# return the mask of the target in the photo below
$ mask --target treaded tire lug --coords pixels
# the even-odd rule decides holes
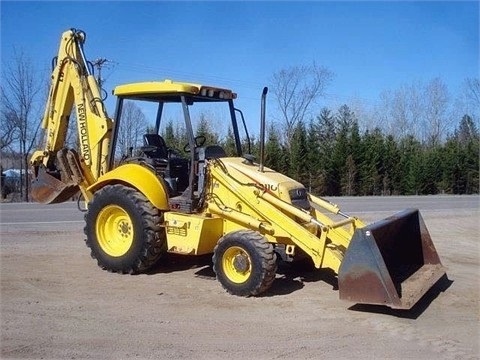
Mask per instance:
[[[227,292],[234,295],[243,296],[256,296],[268,290],[271,286],[275,278],[277,267],[276,255],[272,246],[262,234],[251,230],[241,230],[227,234],[221,238],[214,249],[213,259],[213,268],[217,278]],[[247,256],[250,265],[249,270],[244,272],[245,279],[241,282],[235,277],[234,270],[226,265],[225,257],[231,248],[241,249],[241,252]]]
[[[125,274],[135,274],[144,272],[153,266],[166,251],[166,237],[164,229],[160,226],[163,220],[163,214],[151,204],[145,196],[135,189],[119,184],[114,185],[108,185],[96,192],[85,216],[85,225],[84,229],[86,245],[91,249],[91,257],[97,260],[98,266],[107,271]],[[133,226],[133,240],[130,249],[120,256],[113,256],[104,250],[97,236],[96,227],[97,218],[102,209],[110,205],[114,205],[124,210],[130,218]]]

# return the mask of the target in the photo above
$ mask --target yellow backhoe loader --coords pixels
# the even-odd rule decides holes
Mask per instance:
[[[339,297],[356,303],[381,304],[393,308],[410,309],[445,273],[419,210],[410,209],[369,225],[342,212],[335,204],[309,193],[301,183],[264,166],[265,118],[266,87],[261,95],[260,152],[259,161],[243,150],[239,129],[247,130],[242,113],[234,107],[235,93],[228,89],[169,80],[133,83],[118,86],[113,90],[117,103],[113,119],[109,118],[91,65],[86,59],[83,48],[86,36],[83,31],[72,29],[62,34],[58,56],[54,59],[50,90],[42,125],[46,133],[43,148],[32,155],[31,164],[33,172],[32,195],[40,203],[56,203],[65,201],[79,192],[86,203],[85,225],[86,243],[101,268],[112,272],[133,274],[149,270],[166,252],[188,255],[213,254],[213,268],[220,283],[231,294],[242,296],[258,295],[268,290],[275,278],[278,262],[309,258],[317,269],[332,269],[338,276]],[[205,143],[205,137],[194,135],[190,113],[197,106],[210,104],[225,107],[235,139],[236,157],[228,157],[221,146]],[[144,135],[144,144],[139,154],[115,155],[120,128],[128,112],[124,111],[126,102],[154,105],[156,111],[155,132]],[[183,156],[167,146],[159,134],[166,108],[177,106],[184,119],[187,137]],[[69,149],[65,147],[70,114],[75,105],[79,149]]]

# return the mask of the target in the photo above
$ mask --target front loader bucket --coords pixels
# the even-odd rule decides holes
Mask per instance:
[[[39,167],[38,172],[31,184],[31,194],[34,200],[40,203],[49,204],[64,202],[77,193],[79,189],[77,185],[74,182],[66,183],[47,173],[44,167]]]
[[[390,217],[356,230],[346,252],[338,273],[339,297],[357,303],[385,305],[397,309],[409,309],[446,273],[443,267],[421,215],[417,209],[407,209]]]

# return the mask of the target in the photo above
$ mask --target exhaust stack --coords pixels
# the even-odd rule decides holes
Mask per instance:
[[[260,131],[260,149],[259,170],[261,172],[263,172],[264,165],[265,149],[265,125],[266,119],[265,121],[266,103],[266,96],[268,91],[268,87],[264,87],[261,98],[261,102]]]

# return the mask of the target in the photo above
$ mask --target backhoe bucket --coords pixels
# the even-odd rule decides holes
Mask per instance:
[[[446,273],[437,253],[422,217],[417,209],[407,209],[390,217],[356,230],[346,252],[338,273],[339,294],[340,298],[358,303],[384,305],[397,309],[409,309]]]
[[[74,182],[66,183],[47,173],[44,167],[39,167],[37,175],[33,180],[31,184],[31,194],[34,200],[40,203],[49,204],[64,202],[77,193],[79,189],[77,185]]]

